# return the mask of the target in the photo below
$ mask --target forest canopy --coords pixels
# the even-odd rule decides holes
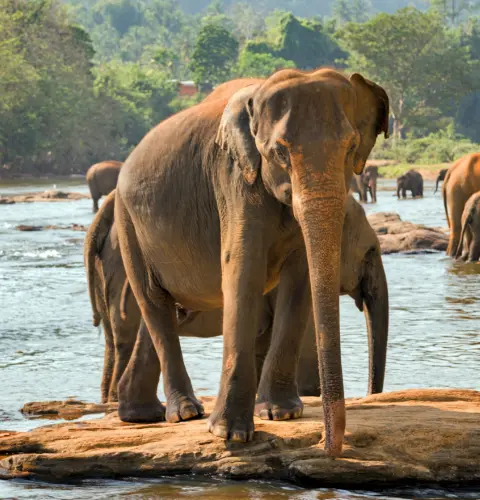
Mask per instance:
[[[83,172],[94,162],[109,158],[123,160],[148,130],[170,115],[197,102],[215,85],[232,78],[246,76],[264,77],[281,68],[311,69],[324,65],[360,72],[386,88],[391,98],[391,117],[394,140],[379,144],[375,155],[408,157],[408,161],[426,161],[427,150],[433,162],[449,161],[465,151],[479,149],[480,131],[480,2],[472,0],[337,0],[314,2],[307,0],[259,0],[255,1],[209,0],[0,0],[0,175],[53,173],[66,174]],[[189,97],[179,95],[179,81],[192,80],[201,92]]]

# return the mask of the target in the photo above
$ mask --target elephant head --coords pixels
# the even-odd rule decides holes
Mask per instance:
[[[437,177],[436,182],[436,186],[434,191],[434,195],[438,190],[438,188],[439,182],[444,180],[446,175],[448,171],[448,168],[440,170],[440,171]]]
[[[465,205],[462,217],[462,229],[456,256],[457,259],[472,261],[476,261],[480,260],[480,191],[471,196]]]
[[[302,231],[308,259],[314,319],[321,378],[326,430],[326,450],[329,455],[338,455],[341,451],[345,425],[345,410],[340,345],[339,315],[340,259],[346,196],[353,172],[361,174],[368,156],[380,132],[388,135],[389,99],[383,88],[357,74],[349,78],[328,68],[310,73],[291,70],[279,71],[263,82],[240,90],[231,98],[224,112],[217,137],[217,143],[230,154],[248,186],[261,181],[266,190],[281,203],[291,206]]]
[[[362,175],[363,177],[363,181],[367,188],[370,193],[373,202],[376,202],[376,196],[378,173],[378,166],[368,165],[365,169]]]
[[[406,189],[407,177],[404,175],[403,175],[397,178],[397,197],[400,198],[400,193],[402,190],[402,196],[405,197],[406,195]]]

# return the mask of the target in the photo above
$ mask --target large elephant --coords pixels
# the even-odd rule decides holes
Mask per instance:
[[[389,101],[384,89],[356,74],[349,78],[331,69],[307,72],[283,70],[262,81],[231,92],[229,98],[209,99],[162,122],[145,137],[127,159],[120,173],[115,202],[115,221],[127,276],[147,327],[140,330],[134,354],[144,352],[149,334],[161,363],[167,405],[166,417],[170,422],[202,416],[204,410],[195,396],[184,364],[177,331],[175,303],[191,311],[206,311],[223,307],[224,354],[220,390],[207,424],[211,433],[229,440],[244,442],[253,439],[253,416],[282,419],[301,416],[303,406],[297,391],[295,372],[310,301],[310,284],[321,374],[322,398],[325,417],[325,446],[328,456],[341,454],[345,423],[345,410],[340,350],[339,312],[340,252],[347,191],[353,171],[360,175],[378,134],[388,132]],[[119,417],[125,421],[157,420],[164,409],[157,397],[157,381],[146,375],[147,367],[140,361],[130,362],[119,384]],[[278,285],[277,307],[270,346],[258,388],[256,403],[255,343],[263,308],[263,295]]]
[[[449,244],[447,250],[447,255],[454,257],[457,253],[462,225],[462,216],[466,202],[472,194],[480,190],[480,153],[473,153],[465,156],[455,162],[449,169],[446,175],[443,186],[443,197],[446,216],[450,231]]]
[[[102,322],[106,338],[104,368],[102,380],[102,401],[116,401],[118,382],[126,367],[132,353],[141,318],[140,311],[134,297],[130,294],[118,244],[117,231],[113,220],[114,192],[107,197],[88,230],[85,242],[85,261],[90,295],[96,297],[92,302],[95,326]],[[360,310],[364,309],[367,321],[370,356],[368,394],[382,392],[385,369],[388,331],[388,290],[377,237],[367,220],[363,209],[352,197],[348,196],[342,241],[341,266],[341,294],[350,294]],[[300,395],[319,395],[320,387],[313,320],[310,312],[297,371],[298,390]],[[194,315],[177,308],[178,334],[184,336],[210,337],[222,334],[222,310],[205,311]],[[257,378],[259,383],[264,360],[268,350],[274,319],[277,294],[275,289],[264,297],[264,310],[256,344]]]
[[[446,175],[448,171],[448,168],[446,168],[440,170],[436,180],[436,184],[434,192],[435,195],[438,190],[439,182],[442,181],[444,181]]]
[[[98,202],[102,196],[105,196],[115,189],[122,164],[122,162],[112,160],[108,160],[93,165],[89,168],[86,174],[86,178],[93,201],[93,211],[94,213],[98,211]]]
[[[371,165],[366,166],[363,173],[359,175],[354,175],[351,180],[350,189],[355,192],[359,194],[360,201],[364,202],[368,202],[368,193],[370,193],[372,203],[376,203],[377,200],[376,195],[377,191],[378,167]]]
[[[480,258],[480,191],[471,196],[465,205],[462,217],[462,229],[456,256],[456,258],[465,261],[478,261]]]
[[[407,194],[407,190],[412,192],[412,197],[423,197],[423,177],[417,170],[411,169],[397,179],[397,197],[400,198],[400,191],[402,195],[402,198],[406,198]]]

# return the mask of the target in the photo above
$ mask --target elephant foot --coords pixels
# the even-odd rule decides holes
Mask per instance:
[[[179,395],[181,396],[171,397],[167,400],[167,405],[166,420],[171,423],[177,423],[183,421],[195,419],[203,417],[205,412],[202,404],[193,396]]]
[[[279,398],[268,400],[257,401],[255,405],[255,416],[264,420],[272,420],[276,421],[302,418],[304,406],[300,398],[296,397],[285,398],[279,399]]]
[[[228,441],[245,443],[253,440],[254,428],[253,418],[247,418],[243,415],[231,415],[230,417],[226,417],[224,413],[220,412],[220,413],[215,412],[208,418],[208,428],[209,432],[216,436],[224,439]]]
[[[152,423],[165,421],[165,408],[158,399],[151,403],[130,403],[120,402],[118,412],[119,417],[121,421],[131,423]]]

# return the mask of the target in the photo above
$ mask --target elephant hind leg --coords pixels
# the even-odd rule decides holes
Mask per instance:
[[[101,389],[101,397],[102,403],[110,402],[109,395],[115,361],[115,355],[113,335],[111,325],[109,320],[103,320],[103,327],[105,339],[105,344],[104,361],[102,378]]]
[[[461,230],[462,228],[461,220],[464,207],[467,200],[463,193],[459,193],[452,190],[448,195],[447,202],[450,224],[450,237],[446,254],[452,257],[456,255],[460,241]]]

